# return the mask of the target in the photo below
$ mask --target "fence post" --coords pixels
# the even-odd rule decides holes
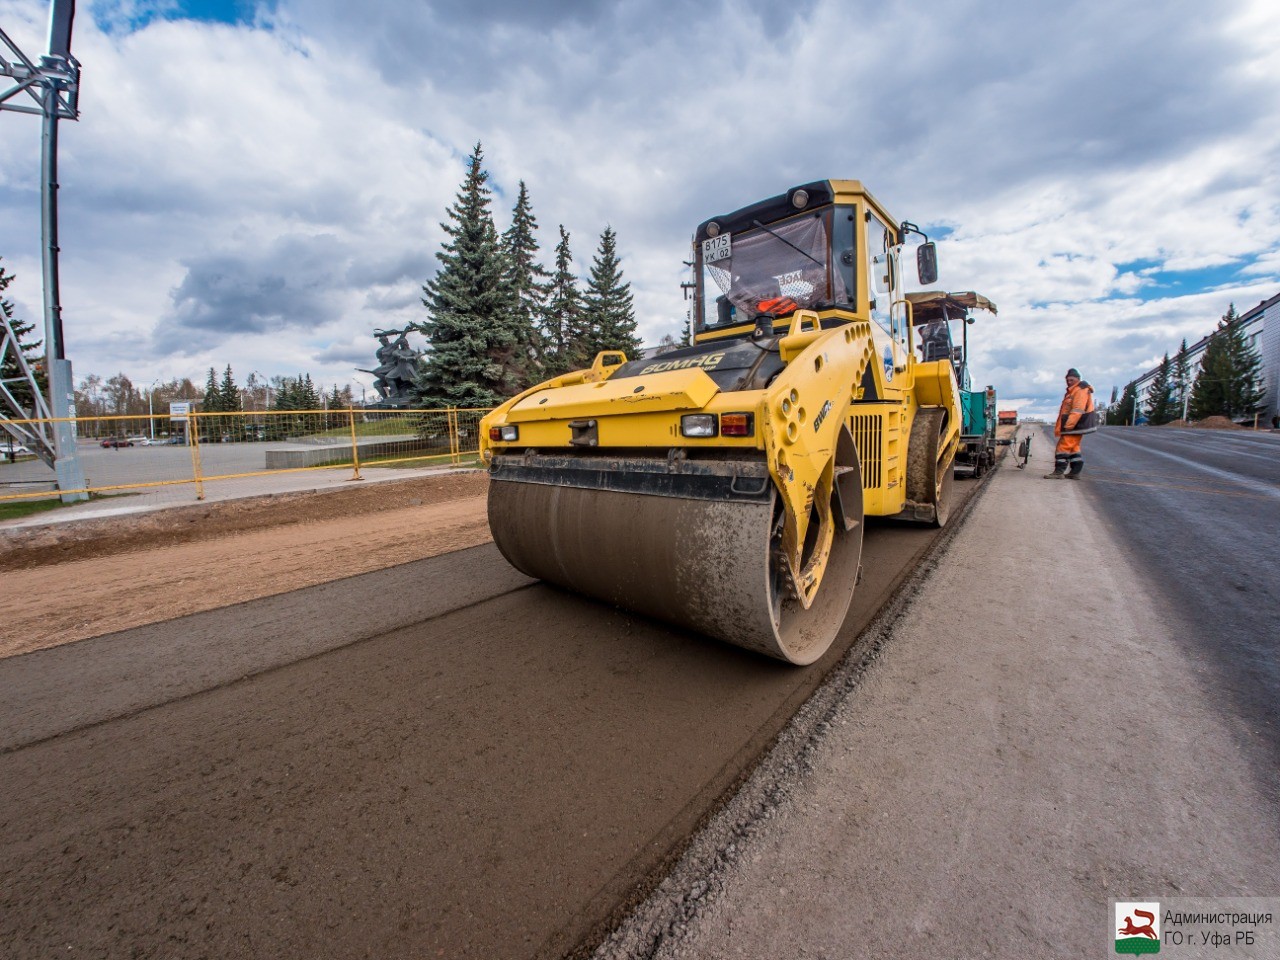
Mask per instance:
[[[204,500],[204,495],[201,463],[199,449],[199,423],[197,411],[191,410],[188,414],[187,427],[187,438],[191,454],[193,474],[198,500]]]
[[[350,405],[348,408],[348,416],[352,446],[353,460],[353,465],[354,471],[351,480],[361,480],[359,453],[356,434],[354,413],[353,409]]]
[[[450,452],[451,464],[456,465],[458,462],[459,443],[457,413],[456,408],[450,407],[447,412],[447,419],[450,441]]]

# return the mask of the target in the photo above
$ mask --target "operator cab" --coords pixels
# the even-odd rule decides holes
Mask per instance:
[[[853,311],[856,305],[854,266],[856,259],[853,207],[833,204],[834,194],[826,180],[797,187],[785,194],[700,224],[693,239],[696,296],[694,334],[712,334],[717,338],[751,332],[762,318],[783,318],[798,309],[822,310],[840,307]]]
[[[993,315],[997,312],[996,305],[986,297],[971,291],[961,292],[925,291],[905,295],[912,307],[912,319],[915,332],[915,340],[922,362],[947,360],[951,362],[955,372],[957,383],[961,390],[970,390],[967,350],[967,326],[976,322],[970,311],[977,309],[989,310]],[[962,342],[958,345],[954,343],[951,322],[963,322]]]
[[[919,231],[910,223],[895,227],[855,181],[820,181],[797,186],[784,194],[699,224],[693,239],[694,335],[698,342],[750,335],[767,336],[775,332],[773,323],[801,309],[821,312],[838,311],[889,323],[890,305],[902,297],[897,259],[906,234]],[[927,238],[916,254],[923,284],[936,281],[936,251]],[[859,270],[865,270],[871,280],[868,304],[859,305]],[[873,248],[859,252],[859,221],[865,221],[864,235],[875,234]],[[847,322],[851,316],[824,316],[824,328]]]

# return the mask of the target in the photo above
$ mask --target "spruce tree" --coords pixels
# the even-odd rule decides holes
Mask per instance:
[[[687,347],[693,345],[692,325],[691,312],[686,315],[686,319],[682,329],[681,335],[679,342],[679,347]]]
[[[511,225],[502,237],[503,251],[508,263],[508,274],[514,299],[514,320],[523,368],[520,372],[523,387],[542,379],[545,348],[539,327],[546,303],[549,287],[549,274],[537,259],[539,244],[536,237],[537,221],[532,211],[525,182],[521,180],[516,204],[513,210]]]
[[[601,236],[599,248],[594,258],[583,302],[585,335],[583,339],[589,359],[601,350],[622,350],[631,360],[638,356],[640,347],[629,282],[623,282],[616,246],[616,233],[607,225]]]
[[[220,409],[226,412],[233,412],[242,410],[242,402],[239,389],[235,383],[230,364],[225,367],[224,374],[218,389],[221,404]]]
[[[1189,402],[1189,394],[1191,387],[1190,365],[1187,341],[1183,338],[1179,350],[1174,359],[1171,378],[1174,396],[1177,404],[1176,418],[1183,419]]]
[[[428,320],[414,326],[429,340],[430,350],[424,357],[416,392],[425,407],[491,407],[520,390],[524,356],[512,285],[507,275],[507,263],[491,214],[487,172],[482,169],[482,146],[477,143],[469,160],[467,173],[454,204],[448,211],[449,222],[441,225],[449,238],[437,255],[441,270],[423,288]]]
[[[1136,382],[1131,382],[1126,385],[1118,402],[1110,406],[1107,411],[1107,424],[1112,425],[1131,425],[1134,421],[1134,415],[1137,397]]]
[[[1254,412],[1265,394],[1261,386],[1261,361],[1245,335],[1232,303],[1206,345],[1192,389],[1190,401],[1191,414],[1196,420],[1218,415],[1237,420]]]
[[[321,409],[322,403],[320,396],[309,373],[299,378],[298,401],[298,409],[312,411]]]
[[[3,293],[16,276],[6,273],[0,262],[0,311],[6,319],[17,341],[16,349],[20,350],[28,367],[32,369],[38,387],[42,395],[48,395],[47,376],[40,355],[36,352],[43,341],[29,341],[25,339],[35,328],[34,324],[15,319],[13,303],[3,297]],[[0,366],[0,377],[11,392],[23,412],[30,416],[35,415],[35,400],[28,382],[22,375],[17,358],[9,351],[5,351]]]
[[[211,366],[208,371],[205,390],[201,409],[201,413],[214,413],[222,411],[222,394],[217,380],[215,368]]]
[[[1243,324],[1236,322],[1225,331],[1227,339],[1227,350],[1231,375],[1226,400],[1230,418],[1246,418],[1260,409],[1265,395],[1264,380],[1261,359],[1246,333]]]
[[[1146,409],[1147,421],[1152,425],[1162,425],[1171,421],[1176,416],[1177,405],[1172,392],[1172,368],[1170,358],[1166,352],[1148,390]]]
[[[584,366],[585,350],[578,349],[577,343],[582,333],[582,299],[572,267],[572,256],[570,248],[570,236],[561,224],[559,230],[560,239],[556,248],[555,271],[549,283],[546,302],[541,319],[542,338],[546,348],[544,366],[547,375],[559,375]]]

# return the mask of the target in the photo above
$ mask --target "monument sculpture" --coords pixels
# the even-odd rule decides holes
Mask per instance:
[[[358,368],[361,372],[369,373],[375,376],[374,386],[381,398],[370,406],[376,408],[402,409],[411,406],[413,401],[412,391],[421,351],[414,350],[408,343],[407,334],[413,327],[407,326],[400,330],[374,331],[380,343],[376,353],[378,364],[373,370]]]

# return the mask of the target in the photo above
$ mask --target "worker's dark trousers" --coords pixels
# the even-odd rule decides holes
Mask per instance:
[[[1055,459],[1055,465],[1054,472],[1066,474],[1070,476],[1078,476],[1082,473],[1084,466],[1084,460],[1082,454],[1077,453],[1073,454],[1056,454]]]
[[[1055,452],[1055,464],[1054,473],[1066,473],[1072,476],[1078,476],[1082,473],[1084,466],[1084,460],[1080,451],[1081,445],[1081,435],[1066,435],[1059,438]]]

